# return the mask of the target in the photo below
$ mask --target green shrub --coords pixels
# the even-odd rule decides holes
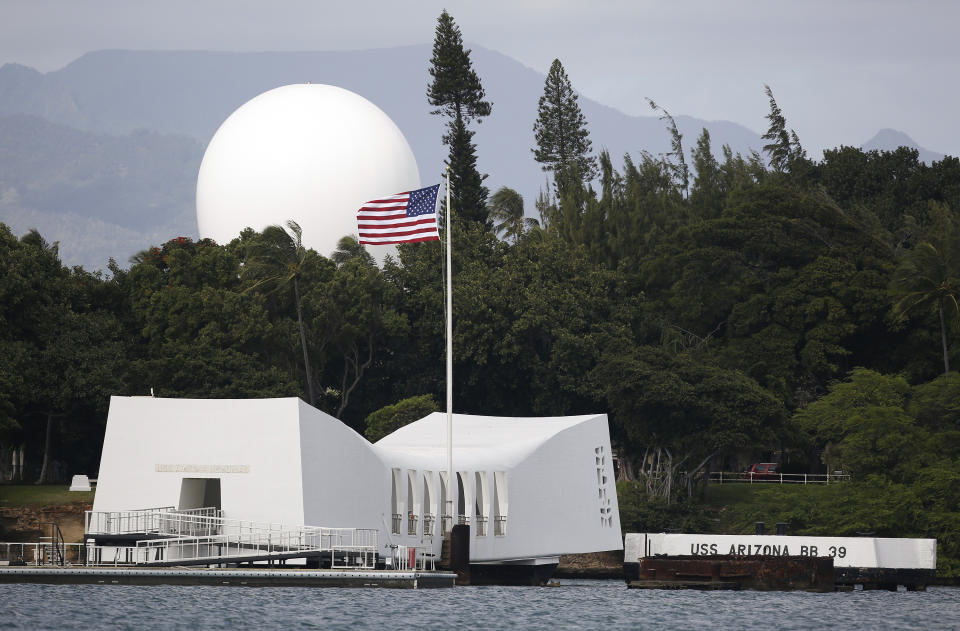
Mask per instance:
[[[689,533],[709,532],[710,526],[705,507],[683,499],[675,500],[668,504],[663,497],[649,497],[640,483],[629,481],[621,481],[616,483],[622,532],[667,532],[671,531]]]
[[[431,413],[440,410],[431,395],[421,395],[402,400],[397,403],[383,407],[370,414],[365,420],[366,426],[365,435],[370,442],[375,442],[387,435],[412,422],[420,419]]]

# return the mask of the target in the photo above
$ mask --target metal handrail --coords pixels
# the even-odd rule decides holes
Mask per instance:
[[[375,561],[379,535],[377,529],[334,528],[259,522],[222,517],[218,509],[206,508],[177,511],[170,507],[110,513],[88,511],[87,524],[94,529],[87,534],[140,534],[157,535],[162,538],[138,540],[133,546],[92,546],[87,558],[99,561],[105,550],[114,555],[113,564],[133,564],[166,562],[189,559],[208,559],[213,561],[242,556],[270,557],[315,552],[330,552],[335,562],[339,552],[345,561],[344,567],[372,567]]]
[[[86,563],[87,546],[83,543],[22,542],[0,542],[0,565],[16,565],[20,564],[45,566],[46,565],[82,565]]]
[[[372,567],[378,547],[378,531],[374,529],[333,529],[305,527],[282,531],[254,531],[237,534],[223,534],[207,536],[188,536],[136,541],[134,563],[145,564],[176,561],[195,560],[223,561],[233,558],[266,558],[314,552],[331,552],[333,561],[340,555],[345,559],[345,567]],[[360,559],[359,563],[350,563],[349,558]]]
[[[85,511],[85,533],[90,534],[107,534],[111,535],[122,534],[149,533],[158,531],[160,515],[177,510],[172,506],[162,507],[125,511]]]
[[[480,515],[475,515],[476,529],[476,536],[486,536],[487,532],[487,524],[488,520],[487,517]]]
[[[435,515],[433,514],[425,513],[423,517],[423,536],[425,537],[432,538],[435,521]]]
[[[506,530],[507,516],[505,515],[494,516],[494,536],[506,536]]]
[[[435,571],[435,556],[429,549],[399,545],[393,546],[396,550],[394,564],[397,570],[410,570]],[[414,561],[411,566],[410,560],[411,552]]]
[[[850,475],[837,473],[816,474],[810,473],[795,474],[787,473],[723,472],[709,472],[708,480],[717,484],[736,483],[764,483],[787,484],[827,484],[843,482],[850,480]]]

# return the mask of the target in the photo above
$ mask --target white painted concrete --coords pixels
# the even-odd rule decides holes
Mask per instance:
[[[640,557],[656,555],[701,555],[705,556],[735,554],[752,556],[763,555],[833,557],[835,567],[906,569],[936,569],[936,539],[851,537],[827,537],[752,535],[720,535],[641,533],[628,533],[625,537],[624,562],[636,563]]]
[[[487,496],[481,506],[481,514],[490,515],[486,536],[476,536],[476,526],[472,520],[471,559],[478,562],[621,549],[622,542],[606,415],[528,418],[471,416],[455,414],[454,419],[454,469],[464,475],[467,506],[475,504],[477,471],[486,480]],[[444,413],[434,413],[391,434],[374,445],[375,450],[394,467],[417,470],[421,478],[425,470],[432,476],[446,469],[446,418]],[[496,476],[505,481],[506,497],[501,505],[507,517],[506,536],[495,536],[494,525]],[[405,545],[415,545],[412,540],[404,528],[399,540]]]
[[[446,416],[438,413],[404,427],[373,445],[337,420],[295,398],[254,400],[207,400],[112,397],[94,511],[120,511],[198,503],[215,496],[217,479],[224,517],[274,523],[378,529],[383,554],[395,545],[414,547],[440,554],[443,509],[441,475],[446,476]],[[620,549],[622,544],[606,415],[541,418],[509,418],[454,415],[454,465],[463,482],[463,508],[471,528],[471,559],[480,563],[553,558],[563,554]],[[424,516],[434,515],[433,536],[424,531]],[[496,516],[505,517],[505,534],[496,535]],[[486,535],[478,534],[477,514],[486,518]],[[415,516],[416,534],[408,534],[409,513]],[[394,533],[394,513],[401,515],[400,534]],[[395,470],[397,510],[391,502]]]
[[[89,479],[87,475],[79,474],[72,477],[71,487],[69,487],[69,491],[88,492],[92,490]]]

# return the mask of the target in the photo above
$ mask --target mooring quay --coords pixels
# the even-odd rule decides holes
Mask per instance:
[[[349,588],[367,587],[416,589],[453,587],[456,574],[443,572],[365,570],[255,569],[152,568],[64,568],[27,566],[0,568],[0,583],[92,584],[145,585],[195,585],[341,587]]]

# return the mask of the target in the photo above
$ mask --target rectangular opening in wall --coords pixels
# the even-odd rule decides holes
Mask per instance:
[[[397,468],[392,468],[391,491],[391,501],[392,523],[391,530],[392,534],[401,534],[401,527],[403,506],[401,500],[401,470]]]
[[[434,488],[434,479],[432,471],[423,471],[423,478],[423,535],[426,537],[432,537],[436,514],[436,494]]]
[[[494,512],[494,536],[505,536],[508,510],[507,481],[506,476],[506,472],[500,471],[494,472],[494,493],[493,498]]]
[[[200,508],[210,508],[221,509],[221,478],[182,478],[180,494],[178,505],[178,510],[184,510]]]
[[[408,520],[407,535],[417,535],[418,521],[420,511],[419,498],[417,495],[416,480],[417,478],[415,470],[407,470],[407,504],[406,504]]]
[[[477,536],[487,536],[487,524],[489,516],[490,501],[487,486],[487,473],[483,471],[479,471],[475,473],[475,500],[474,505],[475,527]]]

